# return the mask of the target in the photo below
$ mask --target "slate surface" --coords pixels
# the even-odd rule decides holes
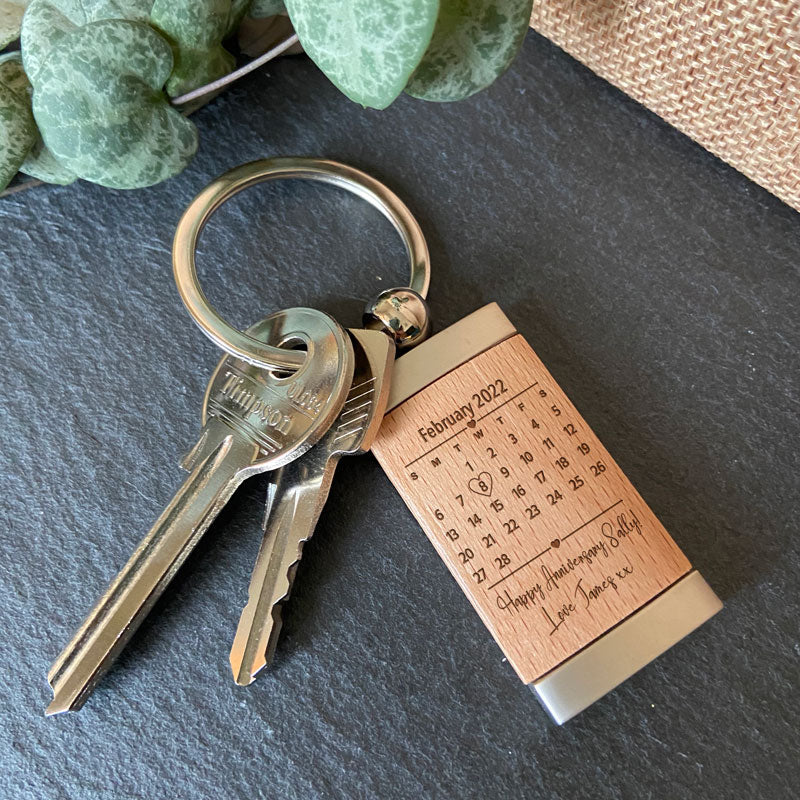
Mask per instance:
[[[383,113],[367,111],[345,101],[305,59],[287,59],[241,83],[197,115],[203,148],[190,169],[165,185],[129,194],[88,185],[35,190],[1,201],[4,358],[2,544],[0,795],[5,798],[633,798],[788,798],[800,795],[797,755],[799,704],[797,481],[799,216],[532,33],[512,71],[489,91],[458,105],[429,105],[404,97]],[[202,392],[218,353],[189,322],[172,284],[169,251],[174,226],[187,202],[215,175],[246,160],[276,154],[322,155],[348,161],[384,179],[409,202],[429,237],[435,267],[430,303],[439,328],[492,299],[516,322],[682,547],[726,602],[725,612],[564,728],[553,726],[508,665],[371,456],[341,464],[334,492],[302,563],[274,669],[246,691],[232,684],[226,656],[258,542],[264,480],[256,479],[240,491],[82,712],[45,720],[47,667],[182,480],[177,460],[197,435]],[[359,200],[328,189],[288,184],[251,190],[223,208],[206,231],[201,254],[209,294],[241,325],[288,305],[313,304],[355,324],[365,297],[404,278],[403,253],[387,222]]]

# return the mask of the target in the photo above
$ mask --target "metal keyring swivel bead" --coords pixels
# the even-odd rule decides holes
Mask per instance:
[[[426,336],[429,328],[427,309],[424,300],[429,285],[430,263],[427,245],[419,225],[405,204],[386,186],[360,170],[331,160],[289,157],[259,160],[232,169],[209,184],[188,206],[177,227],[173,244],[173,261],[174,275],[181,298],[193,319],[208,337],[227,352],[257,366],[272,370],[295,371],[304,363],[305,355],[301,352],[270,346],[231,326],[214,310],[200,286],[195,263],[195,253],[200,233],[213,212],[224,202],[243,189],[261,182],[280,179],[301,179],[328,183],[358,195],[383,213],[402,237],[411,265],[409,288],[384,291],[369,304],[365,313],[365,325],[383,329],[394,337],[399,347],[410,346]]]

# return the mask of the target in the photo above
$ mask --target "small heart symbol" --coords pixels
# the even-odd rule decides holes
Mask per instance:
[[[560,539],[555,539],[551,542],[550,546],[553,548],[559,548],[561,543]]]
[[[468,485],[469,490],[477,494],[487,497],[491,495],[492,487],[493,483],[491,474],[485,471],[479,473],[477,477],[469,480]]]
[[[473,419],[472,419],[467,422],[467,426],[470,428],[475,428],[477,424],[477,422]]]

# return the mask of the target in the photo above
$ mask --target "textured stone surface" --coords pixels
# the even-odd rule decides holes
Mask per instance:
[[[532,33],[518,62],[492,89],[456,106],[429,105],[404,97],[383,113],[349,104],[305,59],[288,59],[238,85],[197,114],[202,150],[188,171],[164,185],[127,194],[86,184],[31,190],[0,201],[4,366],[0,675],[0,795],[4,798],[448,798],[791,798],[800,793],[797,761],[800,559],[794,514],[797,496],[799,216]],[[420,216],[435,260],[430,305],[440,328],[492,299],[515,321],[681,546],[727,603],[722,614],[562,729],[552,725],[508,665],[371,456],[346,461],[301,566],[274,668],[246,690],[232,684],[227,657],[258,541],[264,480],[256,478],[239,492],[82,712],[45,720],[48,666],[181,481],[178,458],[198,434],[201,396],[218,354],[189,321],[172,282],[169,251],[173,229],[185,205],[214,175],[245,160],[275,154],[323,155],[348,161],[386,180]],[[366,297],[404,278],[403,253],[388,224],[364,203],[329,189],[287,184],[251,189],[220,211],[204,233],[201,260],[209,294],[241,325],[286,305],[315,304],[354,325]]]

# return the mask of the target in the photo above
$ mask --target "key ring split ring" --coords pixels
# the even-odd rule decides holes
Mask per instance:
[[[219,206],[240,191],[258,183],[280,179],[300,179],[328,183],[353,193],[370,203],[390,221],[403,240],[411,265],[409,288],[424,298],[427,293],[430,277],[430,261],[428,249],[419,224],[403,201],[382,183],[365,173],[342,163],[323,159],[285,157],[259,160],[232,169],[209,184],[189,205],[178,224],[173,243],[173,270],[180,297],[195,322],[208,337],[227,352],[257,366],[273,370],[296,371],[304,362],[306,356],[301,352],[270,346],[231,326],[213,308],[200,286],[195,261],[197,242],[204,225]]]

